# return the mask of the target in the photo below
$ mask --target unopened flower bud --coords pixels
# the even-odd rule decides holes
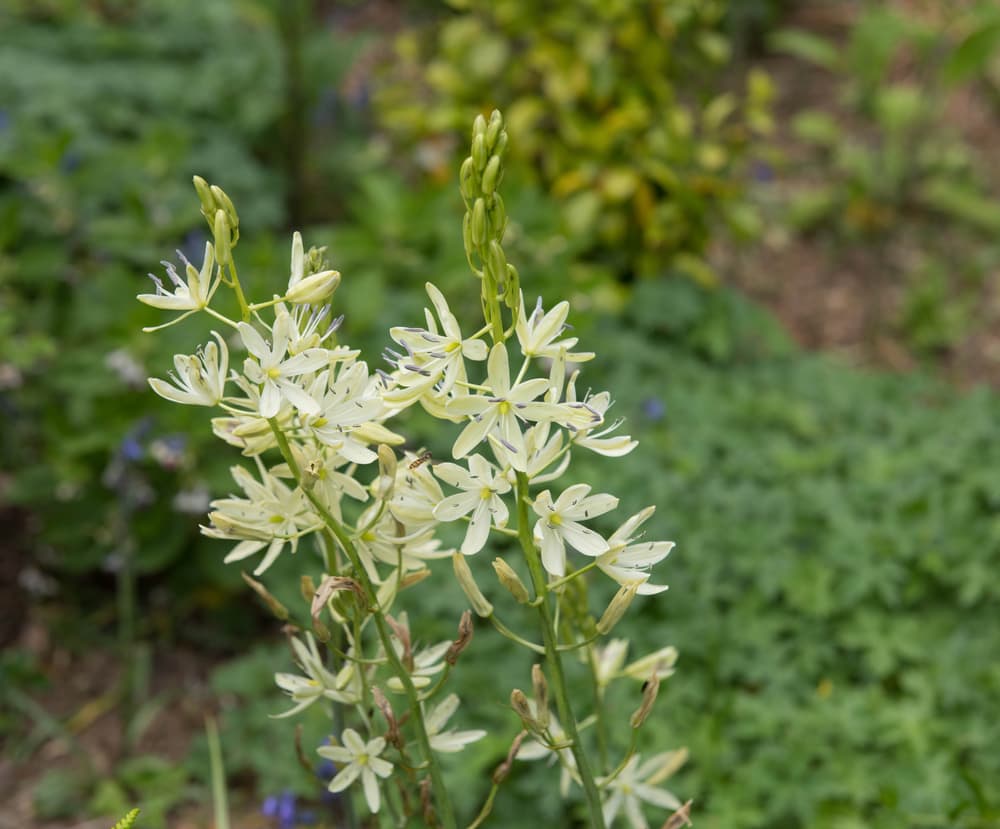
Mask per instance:
[[[287,609],[277,598],[272,595],[262,583],[254,579],[245,572],[241,572],[243,579],[265,603],[273,614],[281,621],[285,621],[290,617]]]
[[[635,583],[621,587],[612,599],[597,625],[597,629],[600,634],[605,635],[620,621],[635,597],[639,584]]]
[[[487,239],[487,229],[486,206],[483,198],[477,198],[473,206],[471,220],[471,233],[474,243],[478,246],[485,246]]]
[[[487,122],[485,117],[480,113],[475,116],[472,131],[473,137],[480,135],[485,136],[487,129]]]
[[[489,232],[492,237],[498,239],[502,238],[506,226],[507,216],[504,202],[499,193],[494,193],[492,197],[493,202],[489,209]]]
[[[474,628],[472,621],[472,613],[467,610],[462,613],[459,624],[457,637],[452,643],[445,655],[445,662],[451,666],[455,665],[459,656],[469,644],[472,640]]]
[[[531,670],[533,691],[536,705],[537,719],[540,725],[543,729],[548,727],[550,720],[550,716],[548,700],[548,688],[544,673],[540,665],[534,664]]]
[[[657,697],[660,685],[660,681],[656,674],[653,674],[643,685],[641,704],[631,716],[630,721],[631,728],[636,729],[640,728],[645,721],[652,709]]]
[[[492,195],[499,183],[501,171],[501,161],[498,155],[492,155],[487,163],[482,175],[482,183],[481,185],[483,193],[487,195]]]
[[[473,137],[471,148],[471,155],[477,171],[482,172],[485,167],[489,157],[485,138],[485,134],[478,134]]]
[[[338,287],[341,281],[341,276],[339,272],[334,270],[326,270],[306,277],[288,289],[285,298],[290,302],[296,304],[318,304],[328,299]]]
[[[386,501],[391,497],[395,484],[398,464],[396,456],[391,447],[385,444],[380,444],[377,450],[379,470],[379,477],[377,483],[378,490],[377,495],[379,499]]]
[[[212,194],[210,187],[205,179],[196,175],[193,178],[193,183],[201,204],[201,209],[204,216],[211,221],[214,221],[214,216],[215,212],[218,207]]]
[[[499,110],[494,110],[491,114],[485,135],[485,138],[488,150],[492,151],[500,134],[503,129],[503,117]]]
[[[508,135],[505,130],[501,131],[494,145],[490,148],[493,154],[501,158],[502,159],[505,153],[508,143]]]
[[[489,242],[488,259],[488,263],[494,276],[497,281],[498,285],[504,283],[508,275],[507,260],[501,245],[494,239]]]
[[[231,240],[230,229],[226,215],[223,210],[219,209],[215,212],[213,229],[215,242],[216,257],[220,267],[230,263],[231,261]]]
[[[210,189],[213,197],[218,208],[224,210],[229,226],[236,236],[239,223],[239,219],[232,201],[222,189],[216,185],[211,185]]]
[[[492,563],[499,581],[514,597],[520,604],[527,604],[530,600],[530,596],[526,587],[515,571],[502,559],[498,557]]]
[[[513,709],[520,718],[525,727],[532,732],[540,732],[544,728],[535,716],[535,714],[526,695],[519,689],[514,689],[511,693],[510,698],[510,702]]]
[[[475,168],[475,164],[472,158],[468,156],[463,163],[460,169],[460,192],[466,202],[470,203],[475,199],[478,194],[477,172]]]
[[[489,618],[493,613],[493,605],[487,600],[478,587],[464,555],[460,552],[456,552],[452,556],[453,565],[456,577],[474,612],[482,618]]]

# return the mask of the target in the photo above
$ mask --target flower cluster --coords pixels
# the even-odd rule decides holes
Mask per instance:
[[[562,764],[564,793],[575,783],[583,788],[594,826],[609,822],[621,810],[635,822],[638,798],[669,809],[677,799],[647,782],[663,766],[660,755],[640,765],[632,747],[616,771],[596,774],[588,761],[559,667],[560,651],[576,648],[589,657],[598,691],[621,672],[614,642],[601,652],[594,641],[620,618],[634,598],[667,589],[651,581],[651,570],[672,550],[671,542],[643,540],[641,529],[654,512],[645,508],[608,533],[603,518],[618,507],[618,498],[582,483],[551,490],[577,450],[617,457],[632,451],[636,441],[618,433],[609,392],[577,392],[578,366],[595,355],[575,350],[578,338],[567,335],[568,302],[527,310],[517,273],[501,249],[506,216],[497,188],[507,139],[500,115],[476,120],[471,155],[461,170],[468,262],[481,281],[485,324],[476,331],[460,324],[439,288],[428,282],[424,324],[393,327],[386,369],[372,369],[358,351],[339,343],[330,304],[341,275],[327,266],[322,249],[305,250],[299,233],[293,237],[289,275],[284,294],[259,303],[247,302],[232,257],[239,237],[237,212],[223,191],[196,178],[203,213],[214,233],[200,270],[185,262],[186,282],[167,264],[172,287],[137,297],[158,309],[183,312],[168,325],[201,310],[228,328],[190,355],[177,355],[170,378],[149,380],[156,394],[177,403],[218,408],[212,431],[248,459],[231,470],[238,493],[213,501],[204,534],[234,543],[225,561],[255,560],[253,575],[261,578],[282,554],[296,554],[305,538],[317,555],[302,566],[305,613],[289,612],[249,575],[253,588],[293,623],[290,644],[300,673],[277,673],[276,682],[293,703],[281,716],[293,716],[316,703],[339,706],[352,724],[319,753],[338,765],[329,789],[337,793],[359,782],[368,808],[376,813],[391,794],[383,785],[398,765],[420,792],[398,804],[406,810],[414,803],[446,827],[456,825],[436,754],[458,751],[486,732],[444,730],[460,704],[458,696],[444,691],[452,669],[473,635],[470,615],[463,616],[455,640],[416,648],[406,614],[390,615],[399,594],[431,575],[430,561],[449,556],[475,611],[508,637],[546,657],[559,716],[549,715],[544,679],[536,679],[535,700],[515,708],[531,738],[521,750],[522,759],[551,755]],[[493,561],[500,583],[539,614],[543,645],[523,639],[499,619],[464,559],[482,552],[496,533],[519,538],[521,554]],[[387,424],[412,405],[421,407],[452,429],[451,460],[435,463],[427,453],[401,450],[406,440]],[[571,584],[582,585],[592,569],[615,581],[619,590],[598,621],[580,608],[565,614],[576,630],[565,642],[553,616]],[[210,305],[220,284],[233,288],[243,318],[232,321]],[[644,720],[664,672],[661,659],[644,665],[655,692],[643,691],[644,714],[633,716],[633,730]],[[464,525],[459,551],[439,539],[440,524]],[[406,714],[397,716],[387,693],[405,698]],[[516,756],[523,735],[515,741],[505,766]]]

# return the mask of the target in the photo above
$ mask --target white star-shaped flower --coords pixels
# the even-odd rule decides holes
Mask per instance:
[[[300,712],[318,700],[324,698],[347,704],[358,704],[361,700],[357,685],[354,680],[358,679],[355,663],[348,661],[336,675],[326,670],[314,639],[310,633],[306,632],[306,645],[294,637],[290,640],[297,662],[305,673],[305,677],[288,673],[276,673],[275,678],[276,684],[291,696],[296,705],[291,709],[281,714],[273,715],[274,719],[288,717]]]
[[[329,790],[334,793],[343,791],[360,777],[362,782],[366,801],[370,810],[373,814],[378,812],[380,807],[380,787],[377,778],[388,778],[394,769],[392,763],[379,756],[385,749],[386,741],[382,736],[366,742],[356,730],[347,727],[341,736],[343,746],[321,746],[316,750],[320,755],[331,760],[340,766],[340,770],[329,784]]]
[[[608,549],[598,557],[597,565],[600,569],[622,586],[639,582],[638,595],[652,595],[669,589],[667,585],[649,584],[650,568],[667,556],[675,545],[668,541],[634,543],[638,537],[636,533],[641,526],[655,512],[655,507],[650,506],[629,518],[607,541]]]
[[[604,514],[617,506],[618,498],[608,494],[589,495],[591,487],[585,484],[577,484],[568,488],[553,502],[550,492],[546,490],[539,494],[532,505],[539,518],[534,527],[534,535],[540,546],[543,566],[551,574],[558,577],[565,575],[565,543],[587,556],[599,556],[608,550],[608,542],[599,534],[579,522]]]
[[[407,351],[405,355],[397,355],[393,361],[398,369],[394,376],[399,387],[386,393],[386,401],[393,405],[408,405],[434,389],[435,396],[445,395],[461,380],[465,379],[464,358],[480,361],[487,357],[487,346],[483,341],[475,338],[463,339],[458,322],[440,291],[428,281],[426,288],[441,325],[442,333],[438,333],[438,327],[431,312],[425,308],[427,327],[395,327],[389,330],[392,338]]]
[[[212,406],[216,405],[222,400],[228,371],[228,349],[224,339],[217,332],[212,332],[218,344],[210,341],[194,355],[175,355],[174,362],[176,372],[169,373],[174,385],[157,378],[149,378],[149,384],[158,395],[174,402],[191,405]]]
[[[660,753],[640,765],[641,755],[633,756],[619,774],[609,782],[598,781],[610,794],[603,807],[604,822],[610,826],[622,809],[632,829],[648,829],[649,825],[642,812],[641,803],[645,802],[664,809],[673,810],[679,809],[682,805],[679,799],[669,791],[657,788],[655,784],[669,777],[686,759],[686,750]]]
[[[433,708],[425,716],[425,725],[431,747],[436,751],[444,753],[454,753],[462,750],[465,746],[486,736],[487,731],[481,730],[457,731],[453,730],[442,731],[447,722],[459,707],[460,701],[456,694],[450,694],[441,702]]]
[[[144,332],[152,332],[177,323],[199,310],[207,307],[221,281],[221,270],[217,271],[214,281],[212,278],[215,267],[214,247],[207,241],[202,268],[198,270],[178,251],[179,255],[185,266],[186,281],[181,279],[172,263],[166,261],[162,262],[174,287],[173,291],[168,291],[158,277],[149,274],[156,287],[156,294],[138,294],[137,299],[143,303],[159,309],[186,312],[163,325],[144,328]]]
[[[262,385],[260,400],[260,416],[266,418],[274,417],[280,409],[283,398],[305,414],[316,415],[321,407],[294,379],[327,366],[329,362],[329,354],[324,348],[310,348],[294,356],[286,358],[293,320],[287,312],[278,314],[272,330],[273,344],[269,345],[259,333],[247,322],[239,322],[238,329],[246,347],[251,356],[244,362],[244,373],[251,382]]]
[[[471,513],[471,518],[461,550],[466,556],[479,552],[486,543],[491,525],[505,528],[509,515],[508,509],[500,496],[511,490],[511,484],[482,456],[477,454],[468,458],[469,470],[455,464],[447,463],[438,464],[434,469],[434,474],[440,479],[462,491],[444,498],[434,509],[434,517],[440,521],[453,521]]]
[[[464,457],[491,432],[511,454],[511,465],[523,472],[527,462],[524,440],[519,421],[553,420],[561,415],[561,408],[556,404],[534,401],[548,390],[549,379],[537,378],[511,385],[508,356],[505,345],[498,342],[490,351],[487,367],[490,395],[469,395],[455,398],[447,404],[448,415],[468,416],[472,418],[454,443],[453,452],[455,459]]]
[[[525,315],[523,294],[522,296],[515,331],[524,356],[554,358],[563,350],[567,359],[574,362],[583,362],[594,358],[594,352],[567,353],[576,344],[579,338],[573,337],[557,341],[555,340],[567,327],[566,321],[569,311],[569,302],[563,301],[554,306],[548,313],[544,313],[540,296],[530,318]]]

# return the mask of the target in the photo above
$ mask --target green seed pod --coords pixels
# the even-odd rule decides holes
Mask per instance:
[[[500,180],[502,170],[499,156],[493,155],[489,159],[482,176],[482,189],[483,193],[489,195],[493,194]]]
[[[473,137],[471,156],[478,171],[482,171],[485,167],[489,156],[486,145],[484,135],[480,134]]]
[[[491,114],[486,132],[486,142],[488,150],[492,151],[503,129],[503,119],[499,110],[494,110]]]
[[[475,164],[472,157],[467,157],[463,163],[460,170],[460,191],[467,206],[476,198],[479,190],[478,178],[476,172]]]
[[[477,198],[473,206],[471,222],[472,238],[476,245],[480,247],[485,245],[488,239],[486,209],[485,201],[481,198]]]

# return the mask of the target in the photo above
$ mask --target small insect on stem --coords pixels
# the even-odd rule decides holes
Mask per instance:
[[[410,463],[409,468],[410,470],[414,470],[431,460],[432,456],[432,453],[428,451],[417,457],[414,461]]]

